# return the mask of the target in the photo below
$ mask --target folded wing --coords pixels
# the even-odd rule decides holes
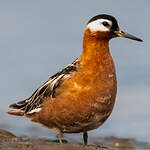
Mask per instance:
[[[41,106],[44,100],[48,97],[55,98],[55,93],[57,89],[58,88],[60,87],[62,82],[66,79],[70,77],[73,72],[77,71],[77,68],[79,64],[79,62],[80,61],[76,60],[70,64],[59,72],[54,75],[47,80],[49,81],[47,81],[35,91],[32,95],[32,96],[27,99],[11,105],[8,107],[13,108],[13,109],[8,112],[9,114],[16,115],[22,115],[20,116],[27,114],[32,114],[40,111],[41,110]]]

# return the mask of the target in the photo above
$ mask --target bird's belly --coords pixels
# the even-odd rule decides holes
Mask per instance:
[[[75,122],[72,126],[66,127],[64,127],[62,131],[64,132],[62,133],[78,133],[87,131],[95,129],[102,125],[107,119],[109,116],[111,112],[107,113],[105,115],[99,114],[95,114],[92,120],[90,121],[84,122],[80,122],[80,121],[76,123]]]
[[[65,90],[68,92],[63,93],[65,92],[58,91],[59,95],[55,100],[49,100],[45,101],[44,105],[45,105],[41,111],[38,118],[39,118],[38,122],[40,122],[49,128],[55,129],[56,128],[60,130],[61,132],[66,133],[77,133],[85,131],[88,131],[97,128],[104,123],[111,113],[114,105],[116,94],[116,80],[115,78],[111,79],[109,77],[109,80],[100,80],[99,84],[97,79],[96,82],[91,82],[86,84],[79,84],[83,82],[75,80],[77,82],[70,82],[70,84],[65,85],[65,82],[64,84]],[[68,85],[72,85],[69,88]],[[64,91],[63,89],[60,90]],[[75,88],[70,88],[73,87]]]
[[[109,94],[106,94],[104,97],[104,92],[102,95],[100,92],[100,96],[96,97],[97,98],[90,99],[90,95],[88,100],[80,103],[75,104],[71,104],[70,102],[68,109],[67,108],[68,112],[66,115],[65,110],[63,115],[63,113],[62,113],[63,120],[61,117],[60,122],[58,120],[57,124],[63,133],[78,133],[80,132],[92,130],[97,128],[105,122],[111,113],[113,108],[115,99],[114,99],[113,95]],[[71,106],[72,105],[74,106]],[[64,117],[63,116],[64,115]]]
[[[68,116],[68,120],[73,117],[72,122],[72,124],[68,126],[69,127],[64,126],[63,132],[71,133],[87,131],[92,130],[97,128],[105,122],[111,113],[115,102],[116,94],[116,82],[110,82],[112,83],[111,86],[109,81],[109,86],[105,85],[106,86],[96,90],[96,93],[94,90],[88,91],[89,92],[83,94],[82,99],[77,102],[77,104],[75,104],[71,107],[74,113],[74,114]]]

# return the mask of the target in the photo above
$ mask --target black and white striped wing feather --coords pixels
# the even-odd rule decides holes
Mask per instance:
[[[77,69],[77,65],[78,67],[79,62],[80,61],[76,60],[70,64],[59,72],[54,75],[51,77],[50,77],[48,81],[47,81],[32,94],[32,96],[27,99],[14,104],[10,105],[10,108],[17,109],[18,109],[26,114],[31,114],[37,112],[41,110],[41,105],[45,99],[46,98],[48,97],[55,98],[55,92],[57,88],[60,88],[58,87],[62,85],[61,84],[66,78],[70,77],[71,73],[75,72]]]

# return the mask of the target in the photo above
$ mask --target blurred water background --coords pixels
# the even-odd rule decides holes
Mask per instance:
[[[128,0],[124,1],[116,0],[103,1],[97,0],[93,1],[89,0],[78,1],[68,0],[61,1],[37,0],[16,1],[18,0],[7,0],[3,1],[0,1],[0,84],[0,128],[6,129],[13,132],[14,134],[35,137],[48,137],[53,138],[55,134],[50,130],[44,128],[40,125],[33,123],[26,119],[19,117],[7,115],[8,105],[17,101],[22,100],[28,97],[44,82],[52,75],[68,64],[81,54],[82,48],[82,39],[85,26],[89,19],[95,15],[104,13],[112,15],[116,17],[122,30],[132,34],[143,39],[143,44],[132,40],[118,38],[111,40],[110,45],[111,52],[115,62],[118,80],[118,92],[115,106],[112,114],[105,124],[96,130],[90,132],[90,135],[94,137],[99,136],[106,136],[131,137],[144,141],[150,141],[150,75],[150,44],[149,40],[150,32],[150,1],[144,0],[143,1],[139,0],[134,1]],[[66,135],[72,138],[79,135]]]

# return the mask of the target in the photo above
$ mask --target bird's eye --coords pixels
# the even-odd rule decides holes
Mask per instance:
[[[105,27],[108,27],[109,25],[109,23],[105,21],[102,23]]]

